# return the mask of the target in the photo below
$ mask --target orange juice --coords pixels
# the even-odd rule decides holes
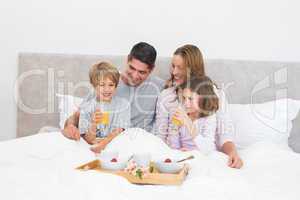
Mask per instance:
[[[95,120],[96,124],[108,125],[109,123],[109,112],[103,112],[101,113],[102,112],[97,111],[97,114],[101,114],[100,113],[103,115],[102,116],[101,118],[97,118],[96,122]]]
[[[104,112],[103,111],[102,116],[100,123],[104,125],[108,125],[109,123],[109,112]]]
[[[182,126],[183,124],[181,121],[174,117],[172,117],[172,123],[177,126]]]

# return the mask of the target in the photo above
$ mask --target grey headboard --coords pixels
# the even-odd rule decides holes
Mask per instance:
[[[78,96],[84,96],[87,92],[89,67],[94,63],[100,60],[106,60],[111,62],[119,68],[125,65],[126,60],[126,56],[75,55],[57,54],[19,53],[19,70],[18,68],[19,91],[17,115],[17,137],[25,136],[37,133],[40,128],[44,126],[54,126],[58,127],[59,118],[58,111],[58,103],[55,94],[58,93],[70,94]],[[300,88],[298,79],[300,76],[300,63],[281,62],[248,61],[230,60],[207,60],[205,64],[206,72],[217,84],[225,89],[229,103],[239,103],[244,104],[252,102],[257,103],[263,102],[280,98],[287,97],[300,100]],[[164,79],[168,79],[170,64],[170,58],[159,57],[156,66],[154,73]],[[298,117],[292,136],[297,138],[291,139],[300,151],[300,117]]]

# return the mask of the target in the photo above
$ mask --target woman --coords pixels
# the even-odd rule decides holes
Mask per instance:
[[[172,138],[172,134],[176,134],[176,125],[172,119],[175,112],[178,118],[178,113],[184,115],[188,114],[183,112],[178,112],[180,94],[177,90],[177,86],[193,78],[201,77],[205,75],[204,63],[202,54],[198,47],[191,45],[185,45],[175,50],[172,60],[172,65],[170,70],[171,76],[169,80],[166,83],[165,89],[163,90],[158,98],[156,113],[156,134],[164,140],[168,144],[170,144],[170,138]],[[217,93],[219,100],[219,109],[216,114],[217,126],[215,135],[216,137],[216,148],[228,155],[229,159],[228,162],[228,166],[234,168],[241,168],[243,164],[236,150],[233,140],[233,131],[228,114],[224,112],[226,101],[224,93],[219,89],[215,88],[215,92]]]

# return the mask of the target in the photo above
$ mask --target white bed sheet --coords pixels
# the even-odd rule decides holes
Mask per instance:
[[[256,144],[240,152],[245,164],[241,170],[231,169],[226,166],[227,158],[223,153],[216,153],[206,156],[196,152],[190,152],[184,154],[194,154],[197,158],[190,161],[191,171],[183,185],[179,186],[140,186],[131,184],[121,177],[92,171],[83,172],[73,169],[78,165],[94,159],[94,154],[89,150],[89,146],[83,141],[77,142],[66,139],[58,132],[52,132],[21,138],[0,143],[0,177],[1,199],[28,199],[32,200],[49,199],[64,199],[83,200],[104,199],[108,200],[123,199],[133,200],[138,199],[148,200],[157,199],[184,199],[229,200],[251,199],[264,200],[268,199],[277,200],[299,200],[300,196],[299,184],[300,180],[300,155],[276,145],[264,143]]]

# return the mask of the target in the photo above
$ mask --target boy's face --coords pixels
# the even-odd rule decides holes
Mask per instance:
[[[107,102],[111,101],[111,100],[114,95],[116,91],[116,85],[112,80],[107,77],[102,77],[104,78],[100,79],[99,83],[95,88],[97,99],[101,101],[105,101]]]

